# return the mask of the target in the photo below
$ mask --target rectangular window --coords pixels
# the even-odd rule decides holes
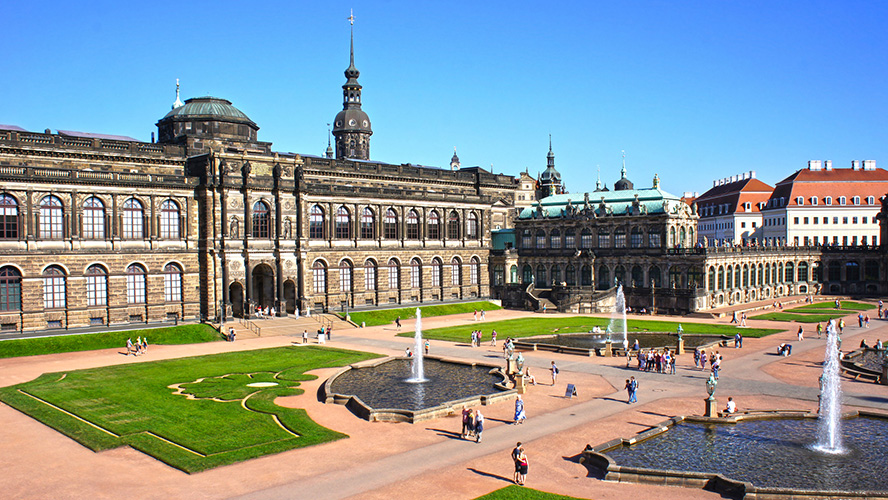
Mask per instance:
[[[741,222],[741,229],[744,228],[746,228],[746,222]]]
[[[630,243],[633,248],[641,248],[643,241],[643,236],[641,232],[633,232],[630,236]]]
[[[819,245],[819,238],[818,236],[814,236],[814,245],[817,246]]]
[[[803,220],[803,224],[807,225],[808,223],[809,225],[809,219],[808,217],[804,217]]]
[[[44,277],[44,307],[47,309],[56,309],[65,308],[66,301],[65,284],[65,277],[61,275],[54,275],[50,276]]]
[[[437,287],[441,286],[441,266],[433,262],[431,272],[432,270],[432,286]]]
[[[168,271],[164,273],[164,298],[166,302],[181,302],[182,298],[182,275],[176,271]]]
[[[810,244],[810,237],[806,236],[804,238],[804,244],[805,246],[809,246]]]
[[[839,218],[837,217],[833,217],[833,224],[838,224],[839,222]]]
[[[610,235],[607,233],[603,233],[603,232],[598,234],[598,247],[601,248],[610,248]]]
[[[813,224],[816,225],[819,223],[819,217],[814,217],[813,220]]]
[[[652,248],[657,248],[661,247],[661,234],[658,232],[650,232],[649,235],[649,246]]]
[[[823,223],[824,225],[828,225],[829,223],[829,218],[827,217],[823,217]]]
[[[852,244],[853,246],[857,246],[857,236],[852,236]]]
[[[800,218],[796,217],[794,219],[794,224],[799,224],[799,219]]]
[[[614,244],[615,248],[626,248],[626,233],[622,232],[615,233]]]
[[[571,232],[565,234],[565,247],[568,248],[574,248],[576,244],[575,241],[575,234]]]
[[[389,266],[389,288],[392,290],[396,290],[400,288],[400,284],[399,269],[397,266]]]
[[[141,304],[145,303],[145,274],[127,274],[127,293],[128,303],[133,304]]]
[[[454,261],[451,265],[451,274],[452,278],[450,283],[455,286],[460,284],[460,266],[458,262]]]
[[[848,236],[843,236],[842,243],[843,246],[848,246]]]
[[[852,222],[853,224],[857,224],[858,222],[858,217],[852,217]]]
[[[411,265],[411,288],[417,289],[421,287],[421,267],[418,265]]]
[[[868,237],[865,235],[861,237],[861,244],[865,246],[867,245]]]
[[[351,267],[345,266],[340,267],[340,292],[347,292],[351,291],[352,287],[352,271]]]
[[[757,226],[757,222],[753,221],[752,224],[752,228],[756,228]]]
[[[794,237],[794,245],[797,246],[799,245],[799,237],[795,236],[797,237]]]
[[[862,224],[867,224],[868,222],[868,217],[863,217],[862,220]]]
[[[87,275],[87,296],[88,306],[105,306],[107,303],[107,280],[105,275]]]
[[[848,224],[848,217],[843,217],[842,222],[844,224]]]

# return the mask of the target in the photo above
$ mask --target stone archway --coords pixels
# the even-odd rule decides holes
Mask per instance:
[[[244,317],[244,290],[243,285],[239,282],[232,282],[229,286],[229,299],[231,303],[232,311],[232,315],[236,317]]]
[[[271,266],[263,263],[254,267],[251,274],[252,283],[251,298],[254,304],[263,308],[275,306],[275,289],[274,272]]]
[[[296,288],[295,284],[292,280],[288,280],[284,282],[284,291],[283,289],[286,312],[289,314],[295,314],[296,310]]]

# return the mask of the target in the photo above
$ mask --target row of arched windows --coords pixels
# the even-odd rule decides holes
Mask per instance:
[[[48,195],[43,197],[37,205],[36,224],[35,232],[38,239],[61,239],[65,237],[65,227],[64,206],[60,198],[54,195]],[[110,222],[104,202],[96,196],[91,196],[82,203],[81,237],[87,239],[104,239],[108,237]],[[128,198],[121,206],[120,230],[122,239],[143,239],[148,237],[148,226],[143,203],[135,198]],[[0,199],[0,239],[20,239],[22,235],[22,223],[17,199],[8,194],[1,194]],[[179,205],[174,200],[164,200],[160,206],[158,237],[165,239],[179,239],[181,235],[180,226],[181,222]]]
[[[378,231],[378,220],[375,211],[369,207],[364,207],[360,215],[357,235],[361,239],[374,239],[380,236],[385,239],[397,239],[418,240],[422,238],[424,225],[426,239],[434,240],[443,239],[458,239],[462,237],[468,239],[478,239],[480,235],[480,217],[474,212],[469,212],[462,222],[458,212],[454,210],[449,213],[445,222],[437,210],[430,210],[424,224],[422,218],[417,210],[411,209],[405,214],[403,230],[401,226],[399,216],[393,208],[386,209],[382,219],[382,233]],[[353,215],[348,207],[342,205],[336,209],[333,221],[333,239],[351,239],[355,237],[355,229]],[[324,239],[328,238],[327,215],[321,205],[315,205],[310,208],[309,219],[309,239]]]
[[[344,259],[339,264],[339,292],[354,292],[354,265],[349,259]],[[317,259],[312,266],[314,293],[327,293],[328,273],[328,266],[323,260]],[[379,291],[379,274],[380,266],[374,259],[367,259],[364,263],[364,291]],[[409,286],[413,289],[422,289],[425,285],[423,278],[423,269],[424,265],[419,258],[415,258],[410,261],[409,270]],[[431,281],[428,285],[433,288],[444,286],[444,263],[440,258],[434,257],[429,266]],[[397,259],[393,258],[388,261],[388,290],[401,290],[401,264]],[[453,257],[450,262],[450,286],[459,286],[463,285],[463,263],[459,257]],[[472,257],[469,264],[469,284],[477,286],[480,282],[480,271],[481,261],[476,257]]]
[[[67,285],[68,276],[63,268],[57,265],[49,265],[42,273],[45,309],[63,309],[67,307],[68,290]],[[0,267],[0,311],[21,311],[22,283],[22,276],[19,270],[13,266]],[[95,264],[88,267],[85,272],[87,306],[108,306],[108,269],[101,265]],[[126,269],[126,291],[128,304],[146,304],[146,290],[147,270],[140,264],[131,264]],[[182,302],[182,269],[178,264],[170,263],[163,268],[165,302]]]
[[[815,263],[812,268],[813,274],[809,272],[809,263],[805,261],[800,261],[797,266],[792,262],[783,263],[730,265],[710,266],[708,270],[708,283],[707,290],[712,291],[759,286],[787,282],[795,282],[820,281],[820,263]]]
[[[660,248],[663,244],[664,233],[658,230],[646,231],[636,226],[630,230],[619,228],[601,228],[594,232],[589,228],[584,228],[580,230],[578,239],[577,230],[572,228],[564,229],[554,228],[548,231],[541,229],[524,229],[521,234],[521,247],[527,249],[544,249],[579,248],[583,249],[600,248]],[[668,233],[669,237],[668,242],[668,247],[688,247],[689,243],[694,241],[694,230],[683,227],[670,227]]]

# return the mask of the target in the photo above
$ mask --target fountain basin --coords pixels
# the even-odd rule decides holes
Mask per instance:
[[[467,407],[489,404],[515,398],[517,391],[506,386],[507,378],[500,366],[492,364],[464,362],[439,357],[425,356],[424,363],[426,383],[414,383],[406,381],[412,377],[411,358],[392,357],[344,367],[324,384],[324,398],[327,403],[343,404],[359,417],[372,421],[393,421],[413,423],[452,415]]]
[[[572,333],[570,334],[560,334],[535,337],[528,337],[515,341],[516,348],[531,350],[543,350],[592,356],[605,347],[607,333]],[[668,348],[675,350],[677,346],[677,335],[673,333],[630,333],[628,339],[630,347],[637,338],[641,348],[646,350]],[[684,349],[692,351],[698,347],[709,347],[731,341],[731,338],[721,335],[715,335],[683,334]],[[621,339],[619,344],[612,334],[612,345],[615,350],[622,350]]]
[[[856,417],[845,419],[843,436],[848,453],[841,455],[821,454],[812,450],[816,434],[817,414],[807,414],[800,418],[799,414],[738,415],[715,424],[713,419],[677,417],[664,422],[630,439],[619,439],[594,447],[588,446],[583,454],[583,462],[603,472],[605,480],[625,482],[654,483],[711,489],[736,498],[873,498],[888,499],[888,467],[883,458],[888,451],[888,416],[860,411]]]

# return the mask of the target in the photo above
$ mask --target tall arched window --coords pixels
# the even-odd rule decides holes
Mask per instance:
[[[388,208],[385,214],[384,221],[384,238],[389,239],[398,239],[398,218],[396,213],[394,209]]]
[[[142,203],[134,198],[130,198],[123,203],[123,239],[143,239],[145,235],[144,230],[144,211]]]
[[[610,239],[610,233],[602,228],[598,233],[598,248],[611,248]]]
[[[340,283],[340,292],[352,292],[353,274],[353,267],[351,262],[347,260],[342,260],[339,265]]]
[[[459,226],[460,224],[459,217],[456,211],[451,211],[448,217],[448,224],[447,239],[459,239],[460,236],[459,231]]]
[[[323,209],[318,205],[313,205],[310,210],[309,225],[309,239],[324,239],[325,235],[324,226],[325,228],[325,215]]]
[[[459,286],[462,282],[461,271],[461,262],[457,257],[453,257],[451,264],[451,284],[455,286]]]
[[[634,227],[631,231],[630,236],[630,246],[633,248],[641,248],[643,244],[643,233],[638,227]]]
[[[560,265],[554,264],[550,270],[552,285],[555,286],[559,285],[562,280]]]
[[[479,239],[479,227],[477,215],[473,212],[469,212],[466,217],[466,239]]]
[[[626,274],[625,268],[621,265],[617,265],[614,270],[614,277],[616,282],[621,284],[625,282],[625,278]]]
[[[327,268],[324,262],[320,260],[316,260],[313,264],[312,269],[314,294],[326,294],[327,288]]]
[[[809,281],[808,270],[808,264],[805,260],[798,263],[798,281],[805,282]]]
[[[105,208],[103,202],[98,198],[93,196],[85,200],[83,204],[82,227],[82,237],[85,239],[105,239]]]
[[[480,272],[480,260],[476,257],[472,257],[470,263],[470,284],[475,285],[479,284]]]
[[[411,209],[408,213],[406,219],[406,231],[407,235],[406,238],[412,240],[418,240],[420,235],[419,228],[419,216],[416,211]]]
[[[349,210],[345,206],[340,206],[337,210],[336,214],[334,234],[336,239],[351,239],[351,218]]]
[[[726,289],[730,290],[734,287],[733,284],[733,271],[732,266],[728,265],[725,270],[726,276],[725,275],[726,281]]]
[[[164,300],[167,302],[182,302],[182,270],[176,263],[170,263],[165,266],[163,271],[164,275]]]
[[[576,286],[576,268],[572,264],[568,264],[565,270],[565,281],[567,286]]]
[[[363,210],[361,218],[361,239],[374,239],[376,234],[375,214],[371,208],[365,207]]]
[[[512,265],[510,268],[510,283],[518,283],[518,270],[517,265]]]
[[[716,288],[716,271],[714,266],[710,266],[708,274],[708,288],[707,286],[708,291],[714,291]]]
[[[612,285],[610,279],[609,270],[607,266],[601,265],[598,271],[598,288],[602,290],[609,289]]]
[[[410,276],[411,284],[411,288],[416,289],[422,288],[422,281],[421,277],[422,273],[422,266],[419,259],[415,258],[411,260]]]
[[[19,228],[18,205],[17,200],[9,194],[2,194],[0,197],[0,239],[19,239]]]
[[[107,306],[107,284],[108,274],[106,269],[100,265],[92,265],[86,270],[87,286],[87,306]]]
[[[268,205],[262,201],[258,201],[253,205],[252,212],[252,238],[268,238],[270,233],[270,214]]]
[[[59,266],[49,266],[43,271],[44,291],[44,309],[62,309],[66,307],[66,277],[64,272]]]
[[[592,276],[592,270],[591,266],[587,265],[583,265],[581,268],[581,276],[580,280],[581,286],[588,287],[593,285]]]
[[[44,197],[41,201],[38,216],[38,234],[41,239],[59,239],[63,238],[63,206],[60,199],[52,195]]]
[[[523,283],[525,284],[533,282],[533,272],[531,266],[526,264],[523,266],[522,275]]]
[[[550,244],[550,248],[556,249],[560,249],[562,247],[561,232],[556,228],[550,232],[549,238]]]
[[[651,283],[650,284],[654,287],[662,287],[662,272],[658,266],[651,266],[648,273]]]
[[[575,235],[576,235],[575,229],[570,228],[565,230],[565,237],[564,244],[565,248],[571,249],[572,248],[576,248],[576,239]]]
[[[399,262],[395,259],[390,259],[388,264],[389,270],[389,290],[400,290],[400,269]]]
[[[795,282],[795,277],[794,266],[792,262],[790,262],[785,265],[784,270],[784,281],[789,282]]]
[[[614,248],[626,248],[627,244],[626,237],[626,233],[625,229],[621,228],[617,228],[614,232]]]
[[[166,239],[180,239],[180,212],[178,204],[172,200],[166,200],[161,204],[160,225],[160,237]]]
[[[437,257],[433,259],[432,264],[431,272],[432,284],[433,287],[440,287],[442,283],[442,274],[443,264],[441,260]]]
[[[540,263],[536,268],[535,278],[535,282],[537,286],[542,287],[548,287],[547,272],[546,267],[541,264]]]
[[[22,279],[21,274],[17,269],[11,266],[0,267],[0,311],[21,311],[21,283]]]
[[[429,213],[428,218],[428,239],[437,240],[441,238],[441,232],[440,230],[441,226],[440,215],[434,210]]]
[[[644,287],[647,285],[644,281],[643,272],[641,266],[636,265],[631,268],[631,285],[634,287]]]
[[[146,302],[146,272],[145,268],[138,264],[132,264],[126,268],[127,280],[127,302],[130,304],[142,304]]]
[[[589,249],[593,247],[592,233],[590,229],[584,228],[581,232],[580,247],[584,249]]]
[[[364,263],[365,283],[365,291],[377,291],[377,285],[378,269],[375,261],[369,259]]]

